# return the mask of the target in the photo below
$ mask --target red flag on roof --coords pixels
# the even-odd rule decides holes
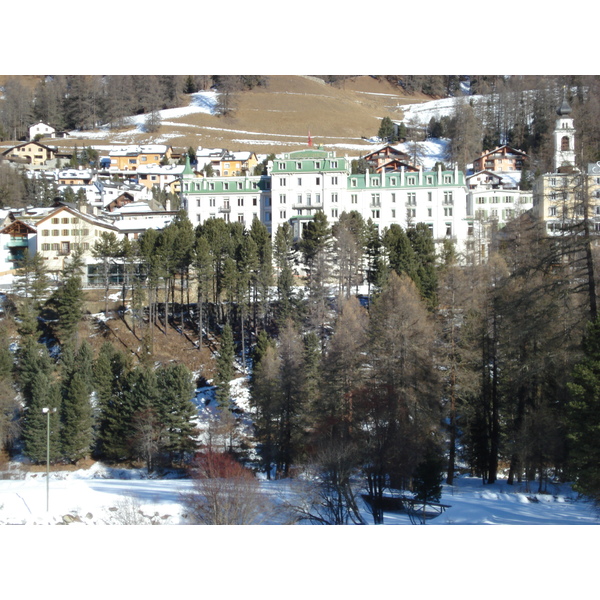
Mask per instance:
[[[312,147],[312,139],[310,133],[310,131],[308,131],[308,146],[311,147]]]

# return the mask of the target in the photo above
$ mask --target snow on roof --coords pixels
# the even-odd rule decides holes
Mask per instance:
[[[130,145],[119,148],[114,148],[109,152],[109,156],[122,156],[143,154],[156,153],[163,154],[167,152],[168,146],[163,144],[155,144],[153,145]]]
[[[143,201],[135,201],[122,206],[119,208],[114,210],[113,213],[121,213],[144,212],[154,212],[147,202]]]
[[[148,229],[162,229],[171,223],[174,217],[173,213],[166,216],[158,216],[150,218],[145,217],[134,219],[124,219],[115,221],[114,226],[124,233],[130,231],[144,231]]]
[[[182,174],[185,168],[185,165],[163,165],[150,164],[146,165],[142,165],[138,166],[137,171],[138,174],[144,174],[149,173],[154,174],[173,175],[177,175]]]

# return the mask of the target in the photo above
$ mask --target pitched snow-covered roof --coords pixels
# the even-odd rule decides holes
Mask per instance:
[[[169,146],[162,144],[156,144],[154,145],[131,145],[113,149],[109,151],[109,156],[123,156],[154,153],[163,154],[167,152]]]

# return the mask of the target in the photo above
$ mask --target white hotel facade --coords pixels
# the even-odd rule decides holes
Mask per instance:
[[[261,176],[221,177],[199,178],[187,166],[182,175],[182,201],[194,226],[212,218],[223,218],[227,221],[238,221],[249,227],[254,217],[259,218],[273,235],[282,223],[289,222],[293,228],[295,237],[299,237],[305,224],[319,211],[323,211],[331,224],[335,223],[343,212],[358,211],[365,220],[372,219],[381,232],[394,223],[406,228],[422,221],[429,227],[436,242],[441,243],[445,238],[455,242],[457,251],[464,252],[474,219],[467,214],[467,188],[464,175],[459,169],[410,172],[404,170],[391,172],[352,174],[350,160],[345,157],[337,157],[334,152],[315,149],[308,149],[282,154],[268,165],[268,174]]]

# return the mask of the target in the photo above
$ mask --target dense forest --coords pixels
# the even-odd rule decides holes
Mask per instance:
[[[15,280],[14,309],[5,313],[4,328],[12,317],[19,333],[16,356],[5,331],[0,342],[1,439],[7,453],[24,452],[32,461],[44,462],[45,419],[39,407],[52,407],[53,461],[73,462],[88,455],[107,461],[144,460],[149,470],[184,465],[196,451],[192,375],[183,363],[155,364],[153,354],[160,337],[195,331],[199,351],[210,337],[220,339],[213,381],[221,417],[220,434],[228,453],[272,479],[291,476],[298,465],[313,464],[335,505],[335,523],[358,519],[352,479],[360,476],[373,503],[375,523],[384,519],[376,501],[388,489],[414,489],[417,481],[452,481],[458,472],[469,472],[492,484],[500,476],[544,490],[550,480],[576,480],[580,490],[597,498],[598,358],[598,323],[592,309],[597,292],[587,273],[583,241],[577,236],[548,239],[537,223],[524,218],[509,225],[487,264],[468,261],[460,267],[451,244],[437,254],[427,226],[391,227],[381,234],[356,213],[344,214],[334,226],[319,212],[296,244],[287,223],[271,238],[257,219],[247,231],[241,224],[212,219],[194,229],[183,212],[163,231],[150,230],[134,243],[104,235],[93,250],[106,272],[117,259],[123,262],[127,276],[123,291],[131,300],[131,313],[121,315],[144,343],[139,358],[107,342],[95,356],[86,340],[79,340],[76,329],[84,314],[85,298],[75,254],[57,287],[51,290],[43,261],[26,259]],[[235,375],[234,360],[250,373],[253,437],[258,459],[252,461],[235,433],[240,415],[232,403],[229,385]],[[50,356],[47,349],[57,343],[60,351]]]

